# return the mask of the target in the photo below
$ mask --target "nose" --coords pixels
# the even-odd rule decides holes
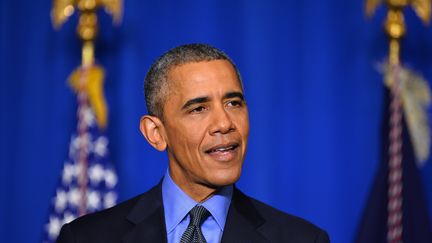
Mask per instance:
[[[227,110],[224,109],[224,107],[220,107],[216,109],[214,109],[212,116],[212,121],[210,131],[211,135],[221,134],[225,134],[231,132],[235,130],[235,126],[230,115]]]

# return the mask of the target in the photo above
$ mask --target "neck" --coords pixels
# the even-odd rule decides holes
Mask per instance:
[[[193,200],[197,202],[202,203],[209,199],[210,198],[215,194],[217,190],[216,189],[206,188],[189,188],[189,190],[186,188],[180,188],[185,191],[185,193],[189,195]]]
[[[170,169],[169,174],[176,185],[180,187],[180,189],[184,192],[195,201],[199,203],[203,203],[204,202],[210,198],[217,192],[218,188],[211,187],[206,185],[203,183],[196,183],[189,179],[185,178],[186,177],[177,176],[176,173],[172,173],[171,168]]]

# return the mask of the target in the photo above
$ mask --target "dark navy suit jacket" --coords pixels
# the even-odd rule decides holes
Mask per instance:
[[[106,210],[84,216],[64,225],[57,240],[58,243],[116,243],[120,242],[129,243],[166,243],[167,239],[162,198],[161,182],[158,185],[141,195],[126,201]],[[310,223],[297,217],[284,213],[247,196],[234,187],[233,194],[221,243],[248,243],[271,242],[304,243],[329,243],[329,238],[327,233]]]

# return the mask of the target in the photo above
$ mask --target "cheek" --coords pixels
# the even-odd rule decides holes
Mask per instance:
[[[245,114],[242,114],[238,120],[238,121],[237,125],[239,130],[241,134],[244,138],[247,138],[249,134],[249,120],[246,112]]]
[[[246,118],[243,122],[243,131],[246,136],[249,134],[249,121],[247,117]]]
[[[190,156],[196,153],[199,149],[203,139],[204,134],[205,135],[199,125],[196,125],[192,123],[186,124],[181,123],[173,126],[167,134],[168,140],[169,140],[168,145],[170,147],[178,153],[180,152],[184,155]]]

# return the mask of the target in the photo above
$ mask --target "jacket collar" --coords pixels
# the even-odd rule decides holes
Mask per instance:
[[[160,182],[158,185],[142,195],[128,215],[127,220],[134,226],[125,235],[123,239],[123,243],[144,242],[166,243],[167,239],[162,198],[162,185]],[[234,187],[233,195],[228,214],[221,242],[223,243],[240,242],[269,242],[260,232],[260,227],[266,222],[256,209],[250,198]]]
[[[264,235],[260,234],[260,227],[264,225],[265,221],[263,217],[259,213],[253,204],[250,198],[234,187],[233,197],[228,214],[226,223],[221,242],[223,243],[240,242],[268,242]]]
[[[167,241],[166,231],[163,208],[161,189],[161,182],[159,184],[146,193],[142,195],[128,215],[126,220],[135,225],[126,234],[123,239],[123,242],[127,243],[138,242],[145,242],[166,243]]]

